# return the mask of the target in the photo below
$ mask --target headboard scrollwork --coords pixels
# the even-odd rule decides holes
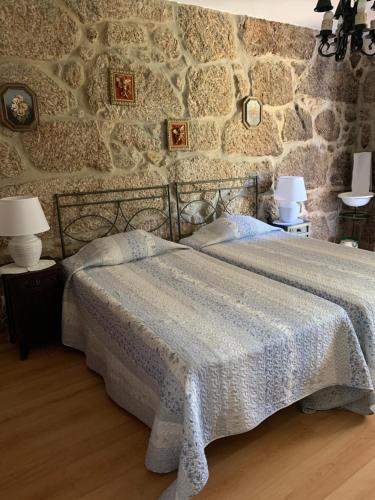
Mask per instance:
[[[253,214],[256,218],[258,215],[258,180],[257,176],[250,176],[248,177],[236,177],[224,179],[205,180],[184,182],[180,182],[176,183],[176,198],[178,238],[181,239],[183,236],[182,226],[198,226],[205,225],[224,213],[241,212],[241,205],[245,206],[244,212],[247,214]]]
[[[83,243],[87,243],[96,238],[135,229],[144,229],[172,240],[172,223],[169,185],[160,185],[136,188],[119,189],[100,191],[64,193],[55,195],[62,253],[63,258],[72,253]]]

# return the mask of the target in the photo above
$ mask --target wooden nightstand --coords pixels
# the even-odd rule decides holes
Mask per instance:
[[[13,264],[1,267],[0,271],[3,281],[10,340],[14,343],[19,342],[20,356],[22,360],[27,358],[30,347],[34,344],[59,339],[61,335],[61,312],[64,281],[62,267],[53,260],[41,260],[38,266],[32,270],[17,267]]]
[[[287,232],[295,234],[302,237],[310,237],[311,226],[311,222],[309,221],[304,221],[296,224],[292,224],[278,223],[278,221],[276,221],[272,223],[273,226],[278,227],[282,229]]]

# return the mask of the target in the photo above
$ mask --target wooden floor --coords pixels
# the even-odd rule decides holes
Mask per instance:
[[[143,464],[149,433],[148,428],[114,404],[105,394],[102,379],[87,369],[83,355],[74,351],[66,351],[59,347],[51,347],[32,351],[28,361],[19,362],[15,347],[5,342],[4,336],[0,336],[0,499],[5,500],[79,500],[155,500],[174,478],[176,474],[158,475],[147,471]],[[207,450],[210,478],[206,487],[197,498],[214,500],[353,500],[375,500],[375,417],[364,418],[344,411],[323,412],[312,415],[304,415],[294,406],[274,415],[256,429],[246,434],[220,440],[210,445]]]

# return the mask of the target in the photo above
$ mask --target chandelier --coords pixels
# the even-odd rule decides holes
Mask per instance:
[[[375,56],[375,20],[371,21],[370,29],[367,26],[367,2],[372,0],[340,0],[335,13],[333,13],[333,6],[330,0],[318,0],[315,11],[324,13],[320,34],[318,36],[320,39],[319,54],[324,57],[330,57],[335,56],[336,61],[341,61],[345,59],[349,44],[351,53],[359,53],[368,56]],[[337,21],[336,33],[333,32],[334,19]],[[370,9],[375,10],[375,1]]]

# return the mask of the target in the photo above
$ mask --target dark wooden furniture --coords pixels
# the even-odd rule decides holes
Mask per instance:
[[[10,340],[14,343],[18,342],[20,351],[20,357],[23,361],[27,358],[29,350],[32,345],[61,339],[61,318],[62,298],[64,281],[62,268],[58,263],[46,269],[18,274],[2,274]]]

